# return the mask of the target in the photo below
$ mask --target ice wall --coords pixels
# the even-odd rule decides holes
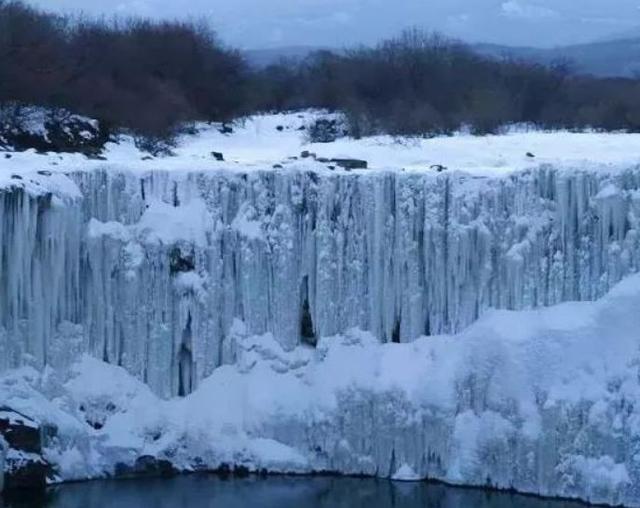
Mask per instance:
[[[475,321],[489,307],[524,309],[566,301],[595,299],[640,266],[640,168],[559,169],[545,166],[499,178],[479,178],[460,173],[264,171],[227,171],[180,173],[106,170],[70,174],[80,190],[80,197],[66,197],[47,192],[36,195],[17,188],[0,190],[0,370],[26,363],[62,365],[82,350],[128,370],[164,397],[189,393],[220,364],[235,362],[236,347],[229,331],[235,318],[242,320],[251,334],[272,332],[286,350],[356,327],[370,331],[382,341],[408,342],[420,336],[459,331]]]

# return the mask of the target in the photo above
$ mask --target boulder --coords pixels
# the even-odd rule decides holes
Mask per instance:
[[[343,158],[335,158],[330,160],[334,164],[347,170],[362,169],[367,169],[368,165],[367,161],[357,159]]]
[[[2,441],[0,463],[4,463],[2,469],[4,473],[4,490],[28,489],[34,491],[44,490],[47,484],[47,479],[53,477],[53,470],[49,463],[42,457],[42,431],[40,426],[32,419],[18,412],[6,407],[0,407],[0,441]]]
[[[53,470],[47,461],[39,454],[26,453],[10,449],[5,460],[5,484],[4,486],[6,490],[16,490],[20,489],[36,491],[44,490],[47,485],[47,479],[53,476]]]
[[[133,465],[122,463],[117,463],[115,471],[115,476],[121,478],[156,477],[166,477],[175,475],[180,472],[175,468],[171,462],[165,459],[159,459],[149,455],[145,455],[138,458]]]

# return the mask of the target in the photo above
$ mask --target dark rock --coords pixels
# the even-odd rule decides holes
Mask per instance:
[[[186,255],[183,254],[180,248],[176,246],[171,250],[169,254],[170,262],[170,271],[172,275],[179,273],[189,272],[195,270],[195,262],[194,258],[192,254]]]
[[[218,161],[224,161],[224,157],[223,153],[214,151],[210,154]]]
[[[280,164],[274,164],[273,167],[275,169],[281,169],[284,167]]]
[[[322,163],[326,163],[330,162],[330,159],[322,157],[317,157],[316,159],[317,161]]]
[[[141,160],[146,161],[153,160],[153,157],[149,155],[142,157]]]
[[[533,153],[529,152],[527,152],[526,155],[528,158],[535,158],[535,155]]]
[[[340,158],[338,159],[331,159],[330,162],[334,163],[338,166],[343,168],[347,170],[360,169],[367,169],[368,165],[367,161],[355,159],[346,159]]]
[[[23,179],[23,177],[19,175],[15,174],[12,174],[11,177],[12,179],[21,180]]]
[[[5,470],[5,490],[14,490],[23,489],[33,491],[41,491],[45,489],[47,485],[47,478],[53,478],[53,471],[51,467],[40,455],[32,454],[20,454],[13,457],[11,453],[6,459]]]
[[[234,132],[232,127],[229,126],[225,124],[223,124],[223,125],[219,130],[220,133],[225,134],[231,134]]]
[[[54,478],[54,472],[51,466],[42,456],[42,428],[32,419],[10,408],[2,407],[0,411],[0,434],[9,447],[6,458],[5,467],[5,490],[27,489],[34,491],[43,491],[47,484],[47,478]],[[49,427],[47,433],[52,432]]]
[[[115,473],[116,477],[122,478],[155,477],[165,477],[174,476],[180,472],[175,468],[171,462],[165,459],[159,459],[149,455],[145,455],[136,459],[135,463],[132,465],[121,463],[116,464]]]
[[[0,435],[2,435],[10,448],[18,451],[37,454],[41,452],[41,435],[39,426],[34,421],[27,417],[7,408],[0,408]]]
[[[11,159],[12,157],[12,155],[7,153],[4,156],[5,159]]]
[[[47,170],[39,170],[41,171],[37,171],[37,174],[44,176],[51,176],[52,174],[52,172]]]
[[[276,128],[276,130],[278,130],[280,132],[284,131],[284,127],[282,125],[278,125]]]
[[[301,153],[301,158],[305,159],[310,157],[316,159],[316,154],[306,150],[302,152]]]
[[[439,173],[447,170],[448,168],[442,165],[438,164],[430,166],[430,169],[434,170]]]

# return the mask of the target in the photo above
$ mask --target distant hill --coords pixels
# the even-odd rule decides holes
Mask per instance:
[[[594,75],[600,77],[634,77],[640,74],[640,29],[627,32],[630,37],[548,49],[528,47],[515,47],[492,44],[475,44],[471,46],[475,51],[488,57],[497,58],[507,57],[528,60],[538,63],[547,64],[562,61],[568,62],[576,72]],[[244,55],[251,65],[258,68],[265,67],[276,62],[282,58],[298,60],[302,59],[314,51],[331,48],[308,46],[292,46],[272,49],[245,51]]]
[[[633,77],[640,74],[640,34],[637,37],[613,40],[608,40],[586,44],[577,45],[547,49],[524,47],[512,47],[490,44],[477,44],[473,46],[475,50],[484,55],[497,58],[508,57],[529,60],[539,63],[548,64],[559,61],[568,61],[576,72],[603,77]]]

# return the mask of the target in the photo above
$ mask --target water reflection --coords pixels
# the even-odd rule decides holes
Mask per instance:
[[[374,479],[328,478],[321,477],[307,478],[275,477],[226,480],[211,476],[185,476],[172,479],[159,479],[93,482],[63,485],[49,491],[45,499],[31,499],[29,495],[10,500],[0,501],[0,508],[232,508],[457,508],[578,508],[583,505],[577,503],[543,500],[506,493],[494,493],[477,490],[459,489],[423,483],[398,483]]]

